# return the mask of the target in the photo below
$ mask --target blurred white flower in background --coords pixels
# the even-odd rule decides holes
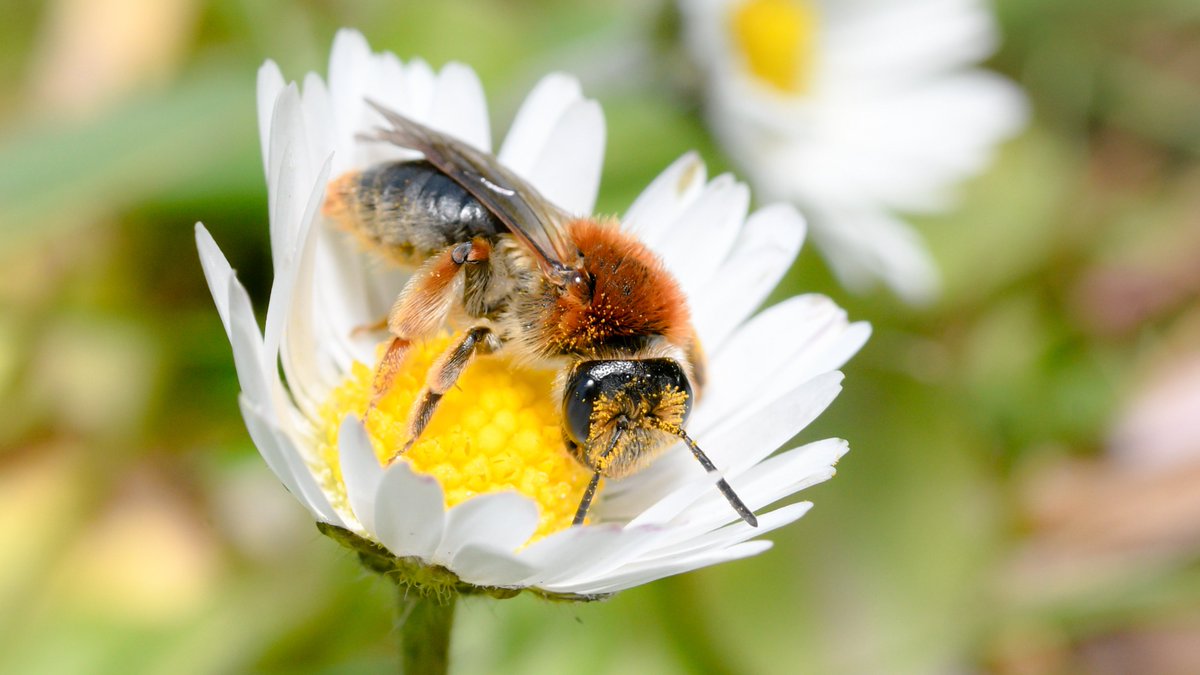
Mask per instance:
[[[860,292],[881,281],[910,303],[927,302],[937,294],[938,280],[934,263],[917,234],[897,213],[933,213],[950,207],[956,182],[987,167],[995,144],[1019,132],[1026,120],[1026,102],[1018,87],[998,75],[971,67],[994,51],[998,38],[988,4],[980,0],[680,0],[686,43],[704,75],[709,122],[725,151],[746,175],[763,201],[788,200],[799,205],[809,220],[814,239],[843,284]]]

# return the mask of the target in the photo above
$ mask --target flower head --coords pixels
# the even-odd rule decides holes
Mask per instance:
[[[591,597],[767,549],[771,543],[751,538],[799,518],[810,505],[790,504],[761,515],[758,530],[741,521],[681,443],[639,474],[605,485],[584,526],[569,526],[587,476],[563,448],[559,407],[551,398],[553,375],[508,360],[502,352],[473,361],[415,446],[385,467],[425,370],[443,345],[435,340],[415,350],[386,397],[362,421],[380,338],[354,329],[383,317],[406,280],[404,271],[382,264],[319,214],[330,175],[409,155],[403,149],[355,140],[380,122],[365,96],[486,151],[491,147],[484,97],[473,71],[453,63],[436,73],[420,60],[404,64],[389,54],[372,54],[360,34],[343,30],[334,43],[328,84],[310,73],[302,88],[285,82],[273,62],[260,69],[258,89],[275,277],[263,332],[258,329],[248,297],[207,231],[197,226],[197,240],[206,276],[233,347],[246,425],[270,468],[331,536],[359,551],[367,564],[425,588],[537,589],[541,593]],[[708,182],[702,162],[689,153],[666,169],[631,206],[621,223],[659,253],[690,299],[692,318],[709,358],[709,390],[694,409],[688,428],[750,508],[759,510],[829,476],[846,443],[829,439],[771,455],[824,409],[841,389],[838,368],[859,348],[869,333],[823,296],[798,296],[752,315],[792,262],[804,237],[804,223],[790,206],[767,207],[747,217],[748,190],[725,175]],[[497,157],[569,213],[590,214],[598,187],[605,131],[600,110],[567,75],[551,75],[539,82],[520,109]]]
[[[994,145],[1023,127],[1026,112],[1023,95],[1004,78],[970,67],[993,51],[997,35],[984,0],[680,0],[688,47],[706,75],[707,108],[711,125],[726,151],[745,172],[761,198],[794,202],[809,216],[814,238],[843,282],[856,289],[881,280],[909,302],[931,299],[937,286],[934,264],[913,230],[893,212],[934,212],[948,207],[956,182],[985,168]]]

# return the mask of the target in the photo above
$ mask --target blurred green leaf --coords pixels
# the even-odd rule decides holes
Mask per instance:
[[[190,75],[174,87],[131,99],[92,122],[78,125],[51,121],[8,134],[0,144],[0,244],[7,248],[29,239],[49,236],[68,228],[92,225],[118,210],[168,191],[185,189],[217,196],[244,177],[227,169],[257,150],[253,95],[253,70],[214,69]]]

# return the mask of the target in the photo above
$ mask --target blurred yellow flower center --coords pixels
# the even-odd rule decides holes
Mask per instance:
[[[420,439],[402,456],[416,471],[433,476],[442,485],[447,509],[479,494],[508,490],[516,490],[538,503],[541,517],[535,539],[569,526],[591,475],[563,447],[560,412],[552,396],[553,373],[514,368],[506,359],[490,356],[477,357],[459,379],[457,385],[445,394]],[[450,345],[450,337],[444,336],[412,348],[391,388],[369,415],[366,425],[380,463],[386,463],[407,441],[407,424],[414,400],[424,388],[425,376],[435,359]],[[319,410],[318,455],[327,493],[342,497],[340,506],[345,507],[345,488],[338,459],[337,434],[346,415],[362,416],[371,395],[373,369],[356,362],[347,380],[337,387]]]
[[[745,60],[750,71],[761,81],[786,93],[796,94],[804,92],[810,84],[815,42],[816,12],[809,2],[801,0],[745,0],[734,7],[730,18],[731,28],[735,45]]]

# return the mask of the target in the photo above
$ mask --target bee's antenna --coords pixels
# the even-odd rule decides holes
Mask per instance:
[[[590,479],[573,520],[573,526],[582,525],[595,494],[601,475],[601,471],[597,470]],[[598,459],[602,460],[608,457],[616,447],[620,437],[624,432],[626,427],[624,423],[619,422],[614,432],[611,440],[608,446]]]
[[[720,478],[717,482],[717,487],[740,517],[753,528],[758,526],[757,518],[749,508],[744,504],[724,478]],[[717,473],[716,467],[695,442],[686,434],[682,428],[678,428],[674,433],[686,443],[694,456],[709,473]]]
[[[585,491],[573,520],[573,525],[582,525],[585,519],[587,512],[594,497],[601,475],[597,470],[593,475],[588,484]]]

